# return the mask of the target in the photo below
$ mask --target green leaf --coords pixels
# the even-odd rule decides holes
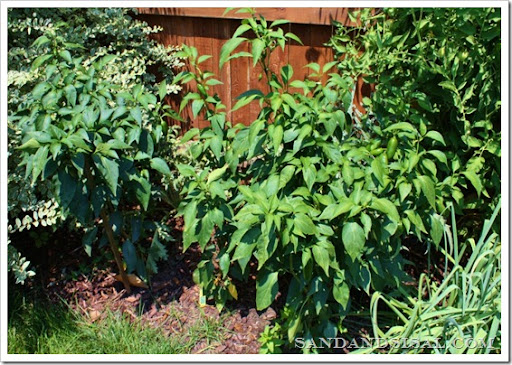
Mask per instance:
[[[249,146],[254,146],[256,141],[256,138],[261,130],[265,127],[265,121],[261,119],[253,122],[249,128],[249,135],[248,140]]]
[[[39,37],[32,43],[31,47],[33,47],[37,48],[41,46],[42,45],[46,44],[50,42],[50,40],[47,36],[43,35]]]
[[[126,113],[127,109],[125,106],[118,106],[115,110],[112,115],[111,120],[114,120],[121,116],[125,113]]]
[[[70,63],[72,63],[72,58],[71,54],[68,50],[64,50],[59,52],[59,56],[67,62]]]
[[[196,100],[195,99],[192,103],[192,110],[194,118],[198,118],[197,117],[199,114],[204,105],[204,100],[200,99]]]
[[[207,180],[207,184],[211,183],[211,182],[219,179],[225,172],[229,166],[227,164],[222,167],[214,170],[210,173]]]
[[[375,157],[371,163],[371,168],[372,172],[377,179],[381,184],[382,185],[384,185],[384,180],[385,170],[382,164],[381,158],[377,157],[376,159]]]
[[[49,145],[45,145],[37,150],[36,154],[34,155],[34,159],[32,171],[32,183],[35,183],[36,180],[43,170],[48,160]]]
[[[344,224],[342,231],[342,239],[345,249],[351,258],[354,260],[362,253],[366,241],[365,236],[364,230],[357,223],[353,222],[348,222]]]
[[[316,177],[317,173],[316,169],[313,164],[302,170],[303,174],[304,180],[309,191],[310,190],[311,191],[315,182]]]
[[[167,84],[165,78],[164,81],[163,79],[159,85],[158,89],[158,93],[160,100],[163,100],[167,93]]]
[[[47,55],[42,55],[36,58],[32,64],[31,68],[31,72],[32,71],[36,69],[42,65],[47,61],[51,59],[54,56],[51,54],[45,54]]]
[[[172,174],[166,162],[161,158],[157,157],[150,159],[150,166],[155,170],[166,176],[172,177]]]
[[[20,146],[16,148],[20,150],[32,149],[36,149],[40,147],[41,145],[35,138],[31,138],[26,142],[24,143]]]
[[[198,135],[200,131],[199,130],[198,128],[192,128],[184,134],[180,141],[182,144],[185,143],[193,138],[197,135]]]
[[[219,59],[219,68],[222,69],[222,66],[226,63],[228,59],[230,54],[243,42],[247,40],[246,38],[231,38],[225,43],[221,49]]]
[[[405,213],[410,221],[412,223],[422,232],[426,233],[427,232],[425,228],[424,224],[420,216],[417,212],[410,210],[406,210]]]
[[[400,221],[400,217],[397,209],[395,205],[390,201],[386,199],[380,198],[373,198],[371,203],[370,206],[371,208],[379,211],[387,215],[388,218],[395,222],[399,222]]]
[[[37,84],[32,91],[32,94],[33,96],[36,100],[41,99],[44,94],[51,89],[51,85],[47,82],[43,82],[38,84]]]
[[[408,132],[412,132],[416,134],[418,134],[417,130],[414,126],[407,122],[397,122],[399,123],[395,123],[388,127],[384,129],[384,132],[390,132],[398,130]]]
[[[92,245],[96,237],[98,231],[98,227],[94,227],[94,228],[87,230],[82,239],[82,243],[86,252],[87,253],[89,257],[91,257]]]
[[[223,81],[222,83],[221,81],[216,79],[211,78],[207,80],[206,80],[205,84],[209,86],[222,85],[223,85]]]
[[[399,189],[400,201],[403,202],[407,196],[408,196],[412,189],[412,184],[404,182],[398,186]]]
[[[205,61],[211,58],[213,56],[211,55],[203,55],[198,58],[197,64],[200,64]]]
[[[302,45],[303,45],[303,42],[294,34],[289,32],[285,34],[285,38],[286,37],[290,39],[294,40],[298,43]]]
[[[364,230],[365,234],[365,237],[368,238],[368,236],[371,230],[372,226],[372,221],[369,215],[363,212],[360,215],[360,220],[363,225]]]
[[[277,294],[279,289],[278,278],[278,272],[260,272],[257,279],[256,286],[256,302],[257,310],[262,310],[266,308],[271,305],[275,298]]]
[[[255,90],[249,90],[237,97],[238,100],[236,104],[232,107],[231,111],[235,111],[247,105],[255,99],[263,97],[263,93],[259,90],[253,89]]]
[[[434,131],[433,130],[426,133],[425,137],[428,138],[432,139],[440,143],[445,146],[446,146],[446,144],[443,137],[440,132]]]
[[[279,19],[274,21],[273,21],[270,26],[269,28],[273,28],[279,25],[287,24],[291,22],[288,20],[283,19]]]
[[[62,208],[67,208],[74,196],[78,185],[77,181],[68,173],[61,168],[58,172],[58,179],[60,183],[59,194],[59,203]]]
[[[76,104],[77,97],[77,93],[76,89],[73,85],[69,85],[64,88],[64,92],[68,103],[72,106],[74,107]]]
[[[240,99],[232,108],[231,111],[235,111],[247,105],[257,97],[253,95],[253,96],[248,97]]]
[[[444,152],[437,150],[430,150],[426,152],[436,157],[440,162],[441,162],[447,165],[448,165],[447,157],[446,156]]]
[[[250,29],[251,29],[251,26],[247,24],[241,24],[236,30],[232,37],[232,38],[236,38]]]
[[[262,188],[268,198],[278,193],[279,187],[279,175],[271,175],[264,183],[264,187],[262,183]]]
[[[463,173],[463,174],[471,183],[474,187],[479,197],[480,197],[483,187],[480,177],[472,170],[468,170],[464,172]]]
[[[80,148],[88,152],[92,151],[90,147],[83,138],[83,136],[77,132],[77,133],[74,134],[66,138],[63,142],[67,142],[71,144],[75,149]]]
[[[285,187],[287,183],[291,180],[293,176],[295,171],[295,167],[291,165],[287,165],[281,170],[279,178],[279,187],[280,189]]]
[[[329,271],[330,259],[328,250],[324,247],[319,245],[314,245],[312,249],[313,255],[316,263],[323,269],[327,276],[329,276]]]
[[[252,48],[251,53],[252,51],[253,61],[253,68],[257,64],[265,47],[265,45],[264,41],[258,38],[256,38],[251,42]]]
[[[282,125],[276,125],[274,129],[274,134],[273,132],[272,137],[274,151],[275,155],[279,149],[282,142],[284,133]]]
[[[115,197],[117,193],[118,180],[119,176],[119,168],[118,163],[114,161],[107,158],[103,156],[99,156],[101,163],[96,164],[97,168],[99,169],[109,188]]]
[[[150,182],[146,179],[142,177],[133,177],[133,180],[135,180],[135,195],[137,199],[141,204],[144,211],[147,211],[151,194],[151,186]]]
[[[341,214],[346,213],[350,211],[354,205],[354,204],[350,199],[346,199],[339,203],[334,203],[327,206],[322,213],[318,218],[318,219],[323,220],[321,219],[331,220],[335,218]]]
[[[183,175],[183,176],[190,177],[196,176],[196,174],[194,169],[192,166],[184,164],[178,164],[175,166],[177,166],[179,173]]]
[[[421,190],[426,197],[431,206],[435,209],[435,186],[433,181],[427,176],[422,175],[417,177],[417,181],[419,182],[421,189]]]
[[[443,217],[437,214],[430,215],[431,227],[430,235],[435,245],[439,245],[443,237],[444,229],[445,225]]]
[[[323,66],[322,71],[324,73],[331,69],[334,66],[338,64],[338,61],[336,60],[334,61],[332,61],[327,63]]]
[[[135,120],[140,125],[142,122],[142,113],[141,108],[137,106],[137,107],[134,108],[130,110],[130,114]],[[114,115],[113,119],[117,118]]]
[[[197,237],[199,244],[202,250],[204,250],[205,246],[207,245],[211,238],[213,229],[214,228],[214,224],[211,218],[212,216],[212,211],[208,211],[208,212],[201,220],[201,228],[199,233]]]
[[[447,89],[457,93],[458,92],[457,89],[452,81],[443,81],[437,84],[445,89]]]
[[[354,169],[351,167],[349,162],[348,161],[344,161],[342,169],[342,176],[345,183],[349,186],[350,186],[353,184],[354,180]]]
[[[317,73],[321,72],[320,71],[320,65],[317,63],[310,63],[304,66],[305,67],[309,68],[311,69]]]
[[[127,239],[123,244],[122,248],[123,256],[127,266],[127,270],[125,270],[129,273],[134,271],[136,267],[137,262],[137,258],[136,249],[131,240]]]
[[[334,276],[333,295],[334,298],[345,310],[348,309],[348,304],[350,297],[350,289],[345,279],[343,272],[337,271],[335,278]]]
[[[317,231],[316,227],[310,217],[303,213],[298,213],[295,217],[293,223],[294,221],[294,232],[298,235],[303,236],[304,234],[309,235],[313,235],[317,233]]]

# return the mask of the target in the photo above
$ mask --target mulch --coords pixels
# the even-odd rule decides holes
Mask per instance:
[[[199,247],[192,247],[183,254],[178,246],[170,251],[168,261],[159,263],[159,272],[152,277],[150,289],[132,287],[132,294],[127,294],[122,284],[114,278],[115,272],[110,268],[95,269],[90,275],[82,275],[70,280],[69,275],[59,274],[58,270],[50,270],[51,274],[46,281],[46,291],[53,302],[64,302],[73,309],[85,315],[90,321],[94,322],[106,317],[109,311],[122,313],[133,321],[141,321],[143,325],[161,329],[166,335],[173,336],[177,335],[186,337],[191,326],[199,321],[209,320],[221,325],[224,340],[214,346],[205,339],[195,345],[190,353],[245,354],[255,354],[259,352],[260,345],[258,339],[266,326],[276,317],[275,309],[269,308],[263,312],[258,312],[245,300],[230,303],[229,309],[220,313],[213,304],[199,305],[199,287],[192,281],[192,273],[200,257]],[[87,259],[82,249],[74,252],[77,257],[74,261],[75,265],[82,259]],[[241,297],[253,294],[247,283],[245,288],[238,289]],[[111,268],[116,267],[112,262]]]

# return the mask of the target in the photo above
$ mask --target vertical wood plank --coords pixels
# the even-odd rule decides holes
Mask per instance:
[[[205,19],[201,19],[201,22],[195,20],[193,24],[194,33],[193,46],[197,48],[199,58],[203,55],[212,55],[217,51],[213,49],[212,40],[215,35],[214,28],[216,31],[215,19]],[[214,61],[210,58],[200,64],[199,67],[203,72],[212,70]],[[209,124],[203,117],[203,112],[196,118],[199,128],[206,128]]]
[[[266,79],[263,74],[263,70],[259,63],[253,68],[252,58],[249,65],[250,69],[248,84],[248,89],[256,89],[261,91],[266,95],[269,91],[265,81]],[[258,102],[254,102],[249,105],[249,123],[254,121],[257,119],[258,115],[261,110],[261,108]],[[259,78],[261,74],[261,79]]]
[[[293,68],[294,72],[293,78],[302,81],[309,75],[310,69],[304,66],[310,62],[308,59],[310,54],[308,51],[311,47],[311,34],[307,25],[297,24],[293,24],[291,27],[291,32],[295,34],[298,38],[302,40],[303,45],[291,40],[288,45],[289,51],[289,62]],[[297,89],[291,88],[290,92],[301,92],[302,89]]]
[[[332,28],[329,26],[319,26],[317,25],[313,26],[309,26],[311,34],[311,59],[315,60],[309,62],[317,62],[320,66],[320,71],[322,71],[323,66],[327,63],[333,60],[333,53],[330,47],[324,45],[331,38]],[[321,81],[325,83],[328,77],[325,74]]]
[[[250,59],[246,57],[243,57],[231,60],[231,94],[232,106],[234,106],[237,102],[236,98],[240,95],[248,90],[250,85],[248,82],[250,70]],[[246,125],[249,125],[250,106],[248,105],[231,113],[231,119],[233,124],[242,123]],[[244,51],[249,53],[250,49],[248,42],[243,42],[233,53]]]
[[[228,112],[230,111],[232,106],[231,97],[231,62],[226,62],[218,72],[219,78],[223,83],[222,87],[220,91],[219,95]],[[218,48],[216,53],[218,58],[221,49],[224,44],[231,38],[232,33],[231,31],[232,25],[231,21],[223,19],[218,19],[217,24],[218,31],[219,37],[219,41],[217,45]],[[219,60],[217,57],[217,63],[218,65]],[[228,121],[230,117],[228,113]]]

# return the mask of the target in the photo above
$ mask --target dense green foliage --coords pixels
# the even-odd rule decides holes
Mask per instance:
[[[99,247],[109,241],[121,273],[123,269],[117,250],[117,241],[123,241],[122,249],[128,272],[136,271],[143,278],[157,271],[156,260],[167,257],[166,250],[159,240],[164,231],[146,215],[151,205],[162,203],[164,194],[159,186],[160,174],[171,176],[170,168],[164,160],[157,155],[159,143],[164,137],[162,125],[163,106],[153,94],[147,92],[142,85],[135,85],[129,93],[97,75],[110,63],[116,61],[116,55],[106,55],[87,68],[73,54],[81,45],[66,42],[60,37],[48,33],[36,39],[34,47],[52,46],[33,61],[32,69],[44,68],[46,78],[25,95],[26,102],[19,105],[11,119],[21,131],[22,145],[17,148],[22,151],[20,165],[26,168],[25,178],[30,178],[32,186],[39,181],[51,181],[54,196],[64,217],[71,216],[86,230],[82,243],[90,256],[98,231],[98,219],[102,221],[105,233]],[[166,95],[166,82],[162,81],[159,96],[161,100]],[[148,237],[152,237],[151,244],[144,244]]]
[[[97,77],[113,85],[120,91],[131,91],[136,84],[144,85],[145,91],[157,93],[161,80],[165,80],[165,94],[176,93],[181,89],[172,82],[175,69],[183,64],[175,54],[176,47],[165,47],[147,38],[161,29],[156,27],[152,28],[145,23],[134,19],[132,9],[68,8],[11,8],[8,13],[8,96],[9,116],[21,108],[29,108],[29,93],[35,85],[47,79],[48,69],[41,67],[32,67],[34,60],[51,50],[55,42],[63,43],[72,48],[73,60],[79,60],[81,66],[88,68],[108,54],[117,56],[115,62],[104,63],[102,68],[96,71]],[[64,222],[58,202],[53,193],[52,179],[44,179],[33,185],[25,176],[25,167],[21,165],[21,152],[15,148],[20,147],[22,130],[16,118],[8,118],[9,150],[8,198],[9,226],[11,232],[32,229],[30,233],[36,244],[43,244],[51,232]],[[26,262],[18,255],[16,241],[9,245],[10,258],[9,265],[20,279],[27,277],[19,269],[26,266]],[[163,186],[169,187],[167,197],[175,205],[179,183],[173,169],[171,177],[164,177],[162,181]],[[176,134],[172,131],[165,134],[166,143],[160,154],[168,157],[172,160],[175,156]],[[52,39],[52,43],[39,41],[38,47],[31,47],[35,40],[44,35]],[[162,125],[167,131],[167,123]]]
[[[273,71],[270,60],[273,52],[301,39],[286,31],[288,20],[267,21],[250,9],[238,10],[249,14],[219,52],[219,69],[232,59],[246,57],[263,71],[259,77],[266,81],[264,89],[243,92],[230,112],[211,88],[222,83],[201,66],[211,55],[199,55],[195,47],[183,46],[179,52],[156,45],[145,37],[157,30],[131,19],[126,9],[39,10],[19,9],[9,12],[9,220],[11,232],[65,221],[84,230],[83,245],[88,254],[109,244],[121,274],[134,273],[145,279],[157,271],[157,261],[168,256],[163,242],[171,238],[163,220],[175,211],[184,219],[183,250],[197,244],[202,254],[193,276],[200,289],[200,305],[212,300],[220,310],[239,297],[241,286],[254,285],[256,309],[279,308],[279,317],[261,336],[261,353],[279,353],[292,347],[298,336],[304,341],[303,352],[318,351],[310,344],[347,332],[345,317],[356,314],[371,317],[373,336],[389,340],[442,338],[445,344],[464,338],[495,340],[496,351],[501,347],[501,241],[500,234],[501,178],[500,13],[498,9],[408,9],[357,10],[349,15],[358,25],[349,28],[336,23],[330,43],[337,58],[326,65],[308,64],[310,76],[298,81],[290,64]],[[209,128],[189,130],[180,141],[187,149],[178,154],[176,134],[168,129],[167,116],[180,120],[179,113],[163,103],[164,96],[182,89],[175,83],[192,83],[198,89],[183,96],[180,112],[190,103],[194,116],[209,121]],[[432,252],[446,258],[432,267],[445,273],[442,281],[423,273],[418,279],[408,277],[403,252],[413,241],[427,248],[428,270]],[[9,267],[21,283],[34,274],[25,258],[9,244]],[[260,106],[257,118],[248,126],[231,124],[228,113],[253,103]],[[363,114],[354,104],[355,81],[361,76],[376,89],[364,102]],[[431,352],[476,352],[476,349],[446,347]],[[188,59],[189,71],[172,74],[182,58]],[[355,298],[366,298],[371,307],[354,314],[354,307],[369,306]],[[383,352],[375,347],[360,352]],[[412,352],[416,349],[391,349],[400,352]],[[416,287],[404,283],[416,279]]]
[[[210,73],[201,71],[199,66],[204,56],[199,57],[193,48],[183,49],[196,72],[177,75],[184,83],[194,79],[200,86],[199,92],[187,94],[184,102],[191,101],[195,115],[201,113],[212,124],[208,129],[189,131],[184,139],[199,136],[190,149],[195,158],[207,160],[205,167],[197,171],[188,166],[178,166],[181,173],[191,179],[184,191],[186,195],[179,210],[185,219],[184,248],[197,241],[203,252],[203,258],[194,275],[202,289],[206,300],[213,297],[221,308],[228,299],[237,299],[236,283],[247,281],[250,275],[256,275],[256,307],[260,310],[272,305],[279,291],[287,299],[280,320],[290,342],[299,335],[307,340],[336,336],[349,309],[353,290],[371,291],[399,287],[406,277],[400,252],[402,238],[409,233],[437,245],[443,237],[444,221],[439,213],[443,208],[443,200],[451,195],[450,186],[436,179],[436,171],[447,164],[447,156],[440,150],[446,143],[438,132],[403,121],[375,128],[376,136],[369,136],[369,130],[359,123],[353,111],[353,79],[333,71],[324,85],[318,81],[325,72],[336,69],[338,61],[330,62],[321,70],[319,64],[309,64],[313,72],[307,80],[292,80],[294,70],[287,64],[276,75],[268,68],[270,53],[289,39],[299,41],[295,36],[274,27],[287,21],[277,21],[269,25],[264,18],[253,15],[242,24],[220,52],[220,66],[232,57],[249,57],[261,65],[267,80],[268,90],[249,90],[240,96],[234,110],[255,101],[262,107],[258,117],[249,127],[230,125],[219,97],[208,95],[208,86],[217,83]],[[232,53],[243,42],[251,42],[251,52]],[[255,36],[251,39],[241,37],[250,30]],[[246,169],[239,164],[245,161],[250,163]]]
[[[500,196],[501,174],[501,89],[500,64],[501,42],[500,35],[501,17],[499,9],[489,8],[396,8],[373,15],[371,8],[352,15],[361,19],[360,27],[348,28],[338,24],[336,35],[329,41],[338,56],[342,59],[338,66],[341,73],[356,77],[362,75],[367,82],[376,83],[375,91],[367,101],[368,114],[361,117],[361,121],[383,129],[396,123],[407,122],[421,130],[435,130],[445,137],[446,145],[438,147],[446,157],[436,170],[430,162],[432,158],[439,159],[439,153],[418,151],[418,160],[431,171],[435,182],[440,182],[440,188],[435,192],[456,203],[457,214],[465,214],[465,229],[491,215]],[[446,205],[442,199],[438,201],[442,210]],[[399,140],[399,151],[404,148],[403,142]],[[499,231],[499,219],[493,229]]]

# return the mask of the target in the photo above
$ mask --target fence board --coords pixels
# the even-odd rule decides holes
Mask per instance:
[[[306,7],[304,8],[255,8],[256,12],[262,15],[268,20],[287,19],[296,24],[309,24],[330,25],[333,19],[347,26],[355,25],[348,17],[348,12],[349,8],[328,8]],[[177,8],[138,8],[139,14],[161,15],[187,17],[225,19],[243,19],[250,16],[246,13],[237,13],[233,10],[224,15],[225,8],[175,7]],[[361,8],[353,8],[354,10]]]

